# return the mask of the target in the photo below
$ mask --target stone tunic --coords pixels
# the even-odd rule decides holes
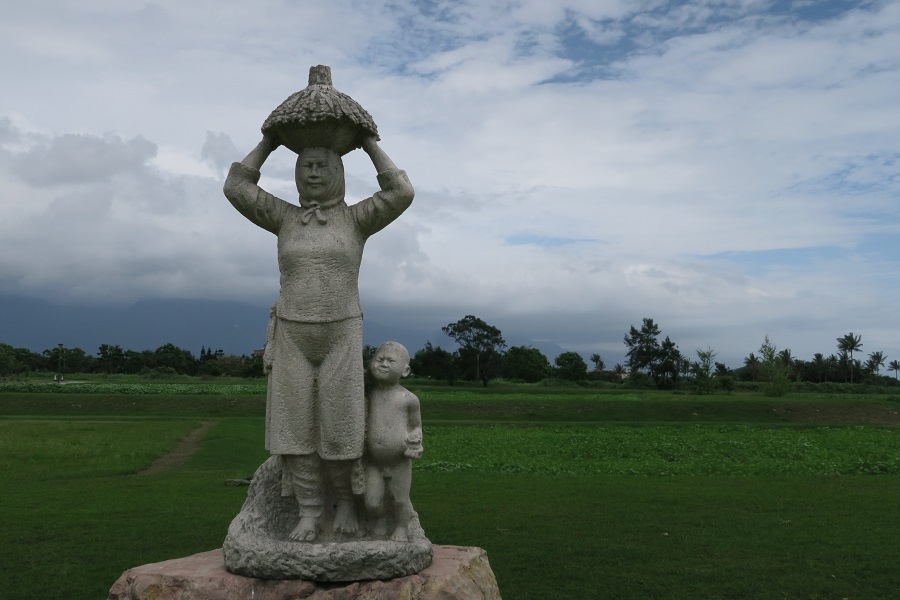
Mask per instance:
[[[323,206],[317,210],[327,221],[321,224],[313,206],[304,207],[281,200],[258,187],[259,170],[234,162],[225,183],[225,195],[238,211],[255,224],[277,235],[281,291],[277,308],[279,318],[303,322],[330,322],[361,315],[358,288],[358,277],[364,244],[367,238],[385,227],[409,207],[415,194],[404,170],[393,170],[379,173],[377,177],[381,190],[370,197],[349,207],[342,201],[329,207]]]
[[[260,171],[239,163],[232,164],[223,192],[236,209],[253,223],[277,235],[281,291],[275,309],[275,347],[270,354],[272,362],[267,407],[266,447],[273,454],[317,454],[325,460],[347,460],[361,457],[365,431],[365,402],[363,390],[361,310],[358,288],[358,274],[366,239],[392,222],[411,204],[414,193],[404,170],[391,170],[377,174],[381,191],[350,207],[342,200],[321,205],[297,206],[276,197],[258,187]]]

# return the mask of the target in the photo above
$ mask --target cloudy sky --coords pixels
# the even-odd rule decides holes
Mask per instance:
[[[0,292],[81,304],[124,304],[151,297],[235,299],[267,306],[279,290],[274,237],[243,219],[221,195],[224,173],[259,141],[262,121],[285,97],[306,86],[310,65],[330,64],[335,86],[361,103],[376,118],[385,151],[409,174],[418,194],[407,214],[368,243],[360,283],[365,311],[434,330],[469,313],[484,318],[515,340],[554,341],[563,348],[621,360],[627,328],[650,316],[687,354],[709,346],[734,367],[767,335],[799,358],[836,351],[835,338],[851,331],[863,335],[863,352],[878,350],[900,360],[900,3],[895,1],[635,0],[476,0],[186,1],[36,0],[4,6],[0,37]],[[262,186],[285,199],[295,199],[292,152],[282,148],[264,165]],[[350,202],[377,190],[373,165],[359,150],[345,157]]]

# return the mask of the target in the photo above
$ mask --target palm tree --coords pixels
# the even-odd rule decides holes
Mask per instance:
[[[755,382],[756,378],[760,371],[760,362],[758,358],[755,354],[751,352],[744,360],[744,365],[746,370],[746,374],[750,376],[750,380]]]
[[[892,360],[888,365],[889,370],[894,370],[895,372],[895,379],[898,379],[898,374],[900,374],[900,360]]]
[[[837,346],[840,351],[845,352],[849,354],[850,379],[850,383],[853,383],[853,352],[861,350],[863,345],[861,341],[861,335],[855,335],[851,332],[841,337],[837,338]]]
[[[813,359],[812,364],[817,378],[817,382],[821,383],[823,379],[823,375],[826,369],[826,359],[822,353],[815,353]]]
[[[831,354],[826,360],[828,376],[830,381],[838,381],[840,376],[841,370],[840,368],[842,364],[843,352],[840,358],[834,354]]]
[[[604,362],[600,354],[595,353],[590,356],[591,361],[594,365],[594,371],[602,371],[606,368]]]
[[[782,350],[777,353],[777,357],[785,368],[788,375],[792,374],[795,368],[795,358],[791,355],[791,350],[786,348]]]
[[[879,373],[881,367],[883,367],[886,359],[882,351],[877,351],[870,353],[869,358],[866,363],[867,368],[868,368],[877,376]]]

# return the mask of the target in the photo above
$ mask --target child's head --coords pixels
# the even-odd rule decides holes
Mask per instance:
[[[385,383],[396,383],[402,378],[408,376],[410,372],[409,359],[409,353],[403,345],[397,342],[390,341],[382,344],[377,348],[370,362],[370,372],[377,381]]]

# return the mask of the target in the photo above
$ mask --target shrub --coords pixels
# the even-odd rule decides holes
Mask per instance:
[[[647,389],[655,387],[653,380],[649,375],[640,371],[632,371],[626,380],[627,385],[629,388],[642,389]]]
[[[725,392],[730,393],[735,390],[736,384],[735,379],[731,376],[725,375],[717,376],[716,379],[719,387]]]
[[[538,382],[537,385],[545,387],[555,387],[570,388],[577,387],[577,383],[573,381],[566,380],[555,377],[549,377],[551,378],[546,378]]]
[[[149,379],[172,379],[179,376],[178,372],[173,367],[167,366],[152,368],[141,372]]]

